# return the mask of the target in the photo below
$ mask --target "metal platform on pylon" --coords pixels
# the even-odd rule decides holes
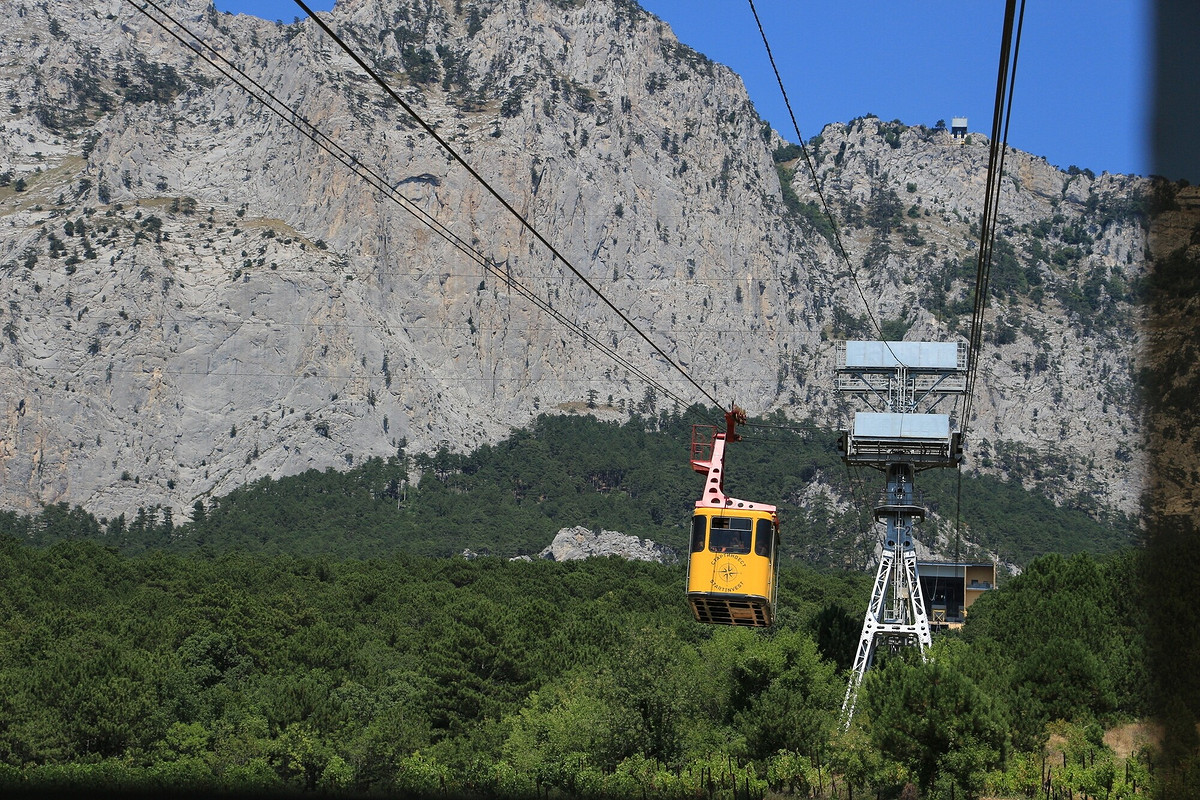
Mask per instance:
[[[847,463],[884,469],[888,463],[902,460],[912,463],[918,469],[955,466],[962,456],[960,435],[952,430],[949,414],[931,414],[876,412],[857,412],[854,417],[853,426],[844,437],[842,451]]]
[[[873,410],[913,414],[921,405],[927,405],[926,411],[931,411],[945,396],[965,394],[967,382],[967,351],[965,343],[882,341],[849,341],[837,343],[834,390],[858,396]]]

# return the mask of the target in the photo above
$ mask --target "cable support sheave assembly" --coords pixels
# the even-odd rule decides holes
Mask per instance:
[[[130,4],[191,52],[200,56],[249,95],[364,180],[373,188],[424,224],[452,246],[552,317],[556,321],[591,344],[642,381],[684,406],[689,403],[578,324],[566,316],[506,272],[492,259],[467,242],[398,191],[383,175],[366,165],[253,78],[247,74],[153,0],[127,0]],[[626,316],[617,309],[560,254],[552,248],[553,255],[566,264],[645,341],[717,407],[721,405],[694,380]],[[192,44],[163,21],[149,12],[151,8],[198,44]],[[500,197],[501,202],[530,230],[535,230]],[[437,134],[414,113],[414,118],[437,138]],[[453,154],[472,174],[478,176],[461,158]],[[544,237],[534,231],[535,236],[544,241]],[[351,53],[359,64],[363,62]],[[395,93],[385,88],[395,98]],[[497,197],[495,190],[487,187]]]

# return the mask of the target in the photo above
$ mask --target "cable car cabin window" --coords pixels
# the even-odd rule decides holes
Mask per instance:
[[[752,520],[743,518],[719,517],[713,517],[710,536],[709,549],[714,552],[723,552],[739,554],[748,554],[750,550]]]
[[[774,527],[771,521],[766,519],[761,519],[757,521],[755,543],[755,553],[760,556],[769,557],[772,551]]]
[[[705,539],[707,518],[703,516],[698,515],[693,517],[693,527],[691,543],[691,552],[698,552],[703,551],[705,544]]]

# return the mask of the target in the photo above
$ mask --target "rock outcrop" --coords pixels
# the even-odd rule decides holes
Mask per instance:
[[[537,555],[541,558],[557,561],[581,560],[586,558],[615,556],[629,560],[651,561],[659,563],[673,563],[678,560],[677,554],[670,548],[658,544],[650,540],[606,530],[597,532],[582,526],[560,529],[552,543]]]

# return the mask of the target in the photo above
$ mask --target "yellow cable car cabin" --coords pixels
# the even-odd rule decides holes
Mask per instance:
[[[778,540],[778,519],[773,507],[748,503],[756,508],[697,508],[693,516],[687,587],[688,598],[695,620],[706,623],[769,627],[774,620],[777,580],[775,550]]]
[[[745,420],[744,412],[735,407],[727,416],[727,433],[718,433],[710,426],[693,426],[692,463],[694,469],[707,475],[703,498],[695,503],[687,575],[687,597],[695,619],[704,623],[750,626],[769,626],[774,621],[777,579],[776,550],[779,538],[779,522],[776,508],[770,505],[739,500],[725,496],[723,489],[724,448],[728,441],[737,441],[734,425]]]

